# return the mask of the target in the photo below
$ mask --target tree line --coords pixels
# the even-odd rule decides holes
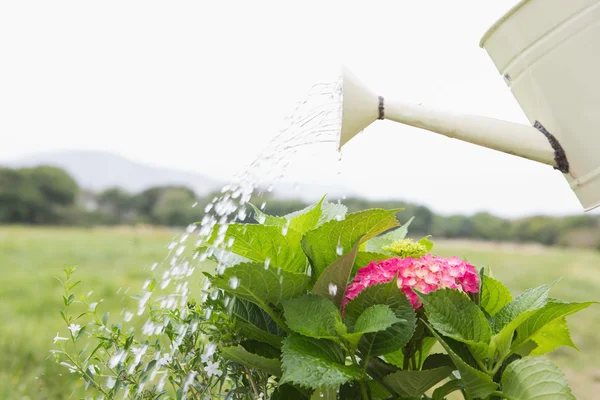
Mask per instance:
[[[73,178],[62,169],[48,166],[18,169],[0,168],[0,223],[7,224],[81,225],[85,226],[129,224],[147,224],[171,226],[184,226],[202,219],[205,207],[218,193],[199,196],[186,186],[160,186],[149,188],[138,193],[130,193],[119,188],[112,188],[96,193],[79,187]],[[582,215],[562,217],[536,216],[514,219],[506,219],[483,212],[472,215],[456,215],[446,216],[437,214],[425,206],[399,201],[375,201],[354,197],[343,200],[350,212],[371,208],[405,208],[398,216],[401,222],[415,216],[409,231],[415,235],[431,234],[437,237],[474,239],[492,241],[506,241],[535,242],[547,245],[574,246],[600,249],[600,216]],[[274,215],[284,215],[308,206],[305,202],[295,199],[278,199],[269,194],[267,198],[253,199],[257,202],[267,201],[265,212]]]

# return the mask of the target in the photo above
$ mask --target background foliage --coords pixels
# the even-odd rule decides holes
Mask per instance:
[[[80,226],[137,224],[141,223],[170,226],[186,226],[191,221],[202,220],[205,207],[217,193],[199,196],[191,189],[180,186],[169,186],[153,187],[138,193],[129,193],[118,188],[111,188],[99,193],[94,193],[82,188],[64,171],[58,168],[41,166],[41,167],[18,169],[0,168],[0,223],[54,224]],[[348,198],[343,201],[350,213],[374,207],[388,209],[401,207],[406,209],[404,214],[414,216],[410,232],[414,237],[431,234],[436,238],[471,239],[490,241],[507,241],[530,242],[552,245],[600,249],[600,215],[583,215],[559,217],[537,216],[515,219],[506,219],[484,212],[468,215],[438,215],[425,206],[393,200],[385,201],[375,201],[359,198]],[[278,199],[268,193],[262,195],[257,204],[267,201],[266,213],[281,216],[309,205],[297,199]]]

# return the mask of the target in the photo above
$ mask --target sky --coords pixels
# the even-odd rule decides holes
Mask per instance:
[[[0,161],[13,160],[32,153],[68,149],[102,150],[118,153],[135,161],[194,172],[226,180],[249,165],[277,132],[283,120],[305,96],[314,83],[334,80],[343,64],[378,94],[448,110],[527,123],[526,118],[479,41],[485,30],[518,1],[445,0],[343,1],[121,1],[24,1],[0,2]],[[422,203],[443,214],[488,211],[505,216],[540,214],[581,214],[583,210],[561,174],[549,167],[388,121],[377,121],[344,147],[340,163],[334,150],[324,155],[298,153],[288,179],[347,187],[349,192],[377,199],[394,198]]]

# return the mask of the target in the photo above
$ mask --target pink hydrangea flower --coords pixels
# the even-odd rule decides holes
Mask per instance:
[[[414,309],[419,308],[422,304],[414,290],[425,294],[438,289],[449,288],[474,293],[479,292],[479,277],[473,265],[456,257],[446,258],[434,256],[428,254],[419,258],[393,258],[381,261],[375,261],[360,269],[351,283],[347,288],[343,302],[344,306],[366,288],[375,284],[388,283],[397,277],[398,288],[407,295]]]

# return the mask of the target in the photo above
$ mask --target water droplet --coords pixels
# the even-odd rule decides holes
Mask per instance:
[[[234,290],[238,288],[239,284],[239,278],[238,278],[234,276],[230,278],[229,283],[230,288]]]
[[[271,260],[270,257],[266,257],[264,263],[264,269],[267,270],[268,270],[270,263]]]
[[[319,395],[322,399],[324,397],[324,393],[322,392],[321,391]]]
[[[344,250],[343,245],[342,247],[340,240],[342,239],[339,239],[338,242],[338,244],[336,248],[336,253],[338,256],[342,256],[344,254]]]
[[[210,203],[207,206],[206,205],[204,210],[206,214],[207,213],[210,212],[213,207],[213,205],[214,204]]]
[[[338,287],[334,283],[330,283],[328,286],[329,295],[333,297],[335,297],[337,293]]]
[[[260,210],[264,210],[266,206],[266,202],[263,202],[260,207]]]

